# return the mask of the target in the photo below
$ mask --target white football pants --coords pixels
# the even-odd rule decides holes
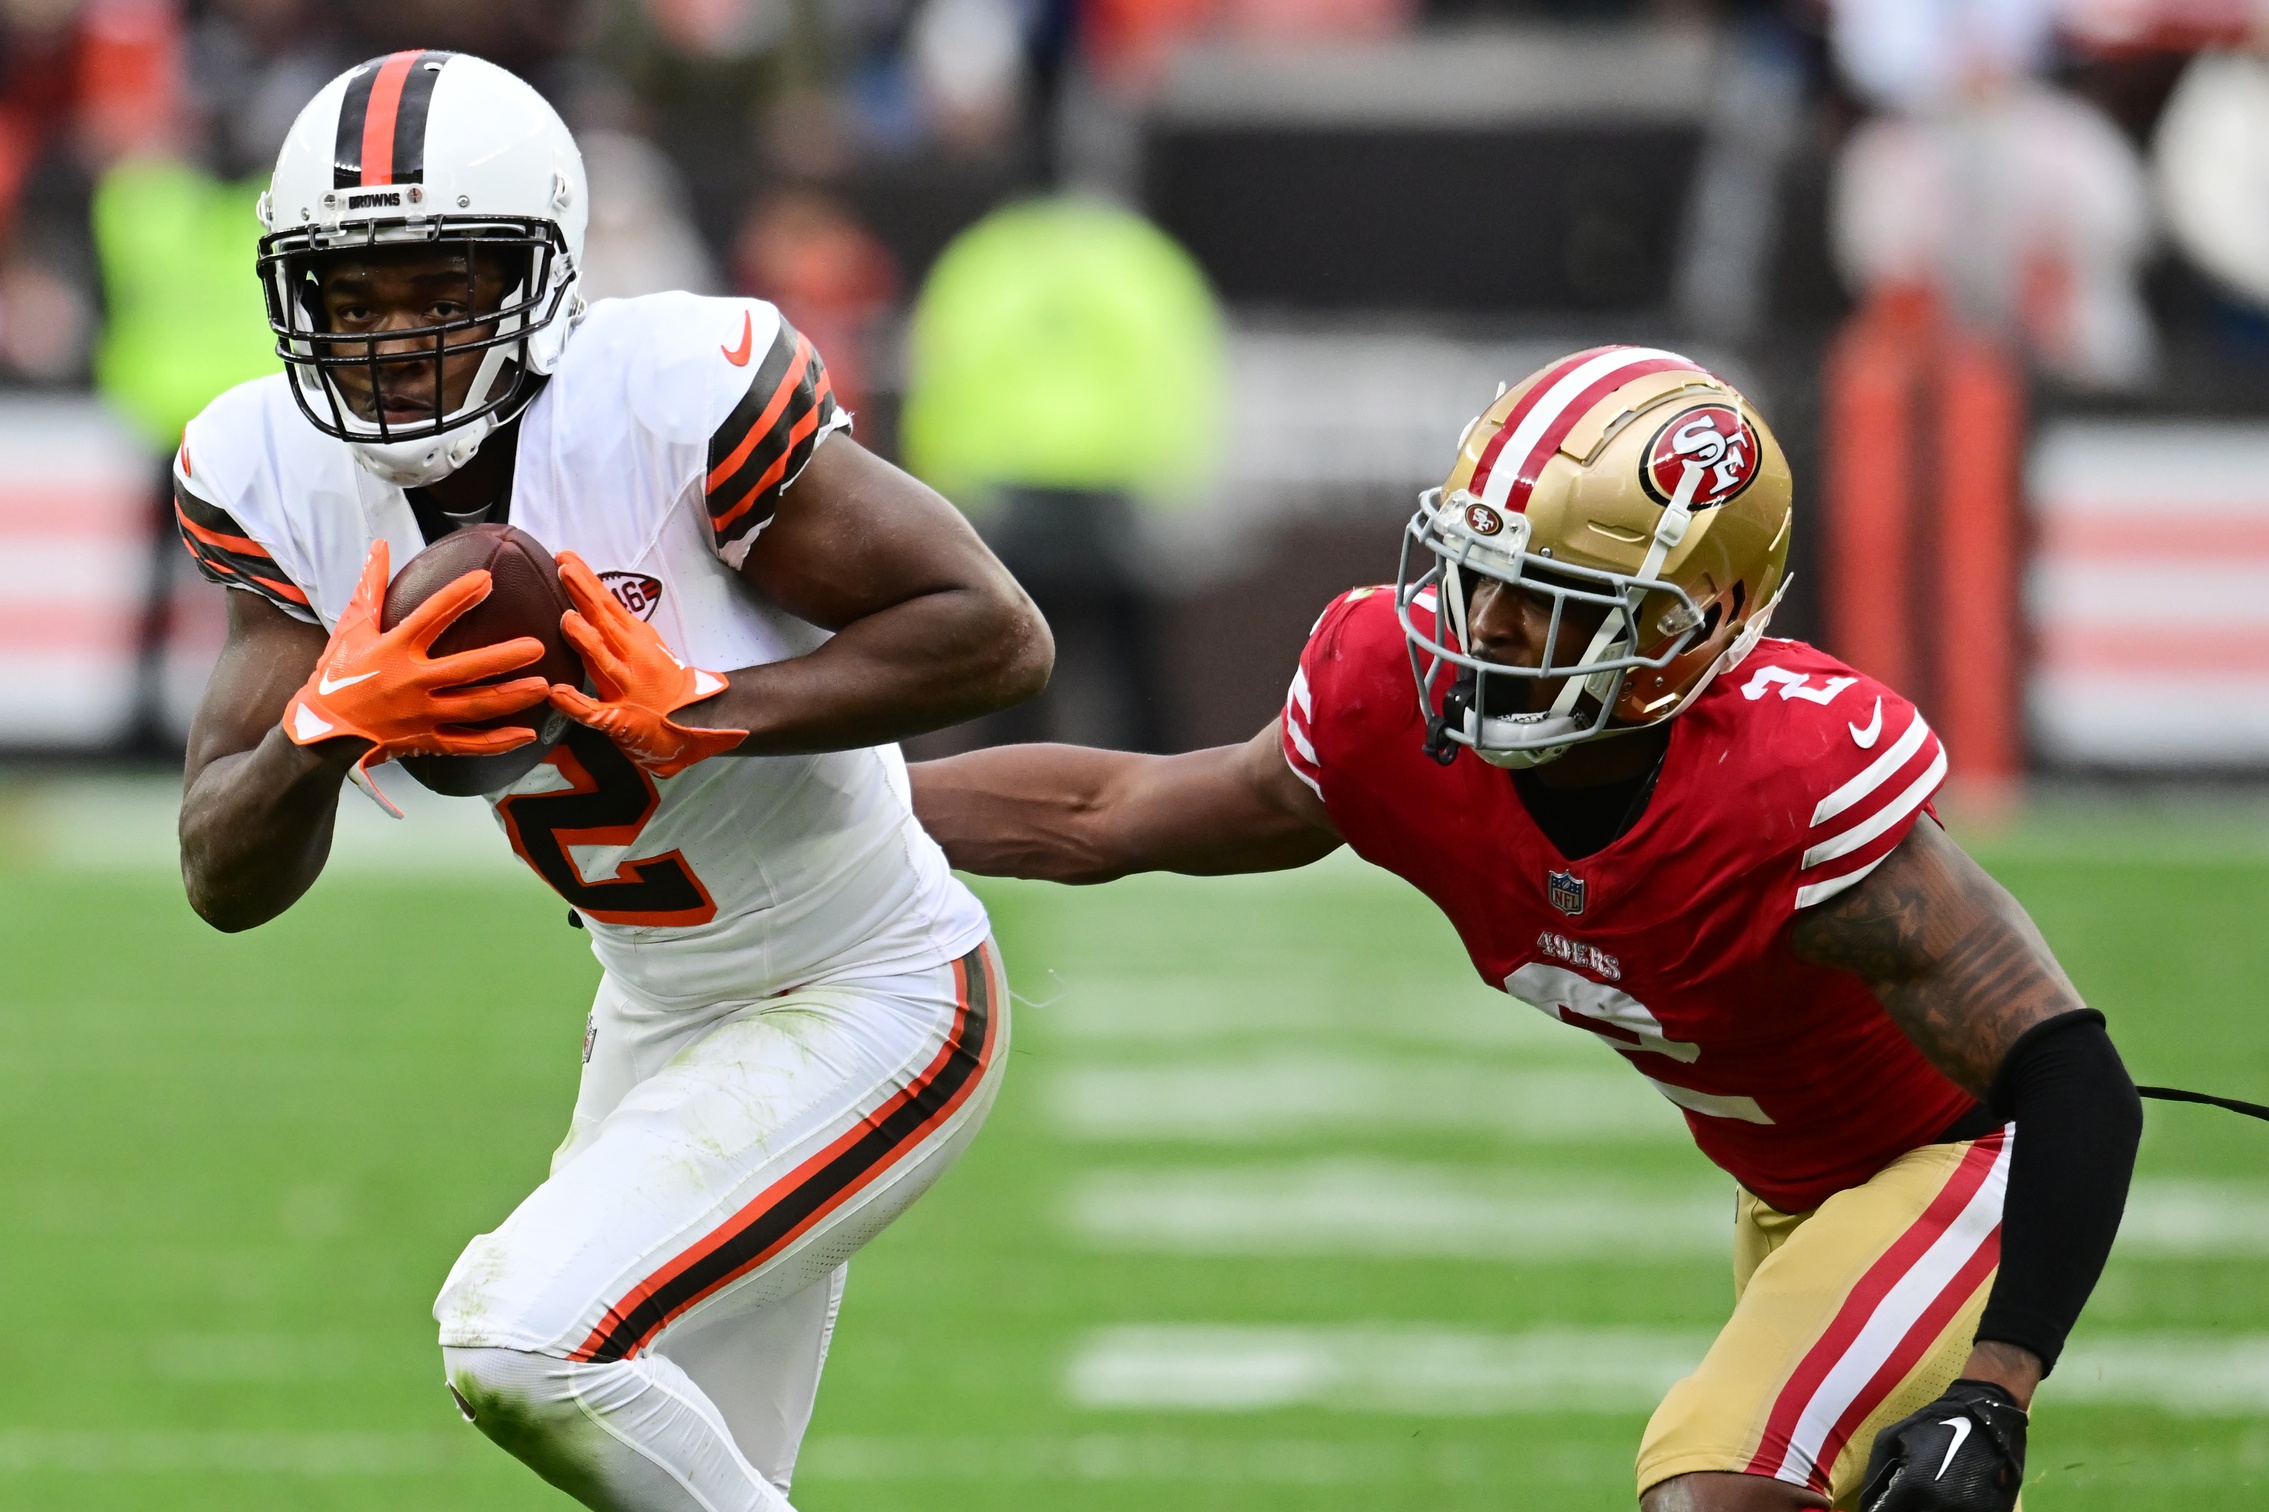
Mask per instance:
[[[605,1512],[788,1512],[786,1494],[842,1295],[846,1259],[932,1184],[974,1136],[995,1098],[1008,1054],[1007,990],[991,942],[959,961],[904,975],[807,987],[771,999],[691,1009],[646,1003],[611,979],[601,982],[574,1120],[545,1183],[458,1259],[435,1305],[448,1383],[471,1420],[555,1486]]]

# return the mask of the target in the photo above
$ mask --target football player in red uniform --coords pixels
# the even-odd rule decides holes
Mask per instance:
[[[1700,1148],[1738,1180],[1733,1315],[1694,1375],[1673,1388],[1652,1418],[1636,1463],[1644,1512],[1862,1507],[1871,1512],[2008,1512],[2021,1483],[2028,1407],[2097,1279],[2117,1229],[2140,1131],[2140,1103],[2114,1047],[2018,904],[1941,831],[1929,803],[1946,770],[1938,737],[1902,695],[1803,643],[1763,637],[1785,579],[1792,481],[1777,442],[1742,396],[1687,358],[1618,346],[1570,355],[1505,393],[1466,431],[1453,472],[1411,520],[1398,584],[1346,592],[1317,621],[1280,717],[1248,744],[1167,757],[1043,745],[994,749],[914,768],[916,810],[961,868],[1087,883],[1145,869],[1214,874],[1301,866],[1343,844],[1422,889],[1452,920],[1483,979],[1617,1050],[1684,1114]]]

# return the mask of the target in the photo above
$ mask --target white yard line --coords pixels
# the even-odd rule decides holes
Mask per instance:
[[[1596,1071],[1513,1070],[1461,1061],[1288,1052],[1150,1067],[1092,1066],[1059,1070],[1046,1087],[1050,1110],[1062,1131],[1082,1139],[1243,1143],[1337,1131],[1398,1130],[1477,1133],[1546,1141],[1645,1140],[1682,1141],[1690,1137],[1679,1113],[1629,1069],[1607,1065]]]
[[[1604,1426],[1592,1439],[1556,1434],[1553,1441],[1500,1444],[1470,1438],[1373,1440],[1258,1437],[1227,1429],[1219,1437],[1108,1433],[1014,1437],[818,1434],[806,1443],[797,1464],[799,1490],[821,1482],[1145,1483],[1310,1486],[1490,1486],[1513,1495],[1539,1487],[1628,1488],[1634,1440],[1625,1429]],[[2031,1488],[2205,1488],[2224,1499],[2199,1504],[2221,1506],[2247,1486],[2258,1486],[2269,1466],[2269,1427],[2247,1427],[2234,1440],[2149,1452],[2121,1448],[2115,1461],[2080,1447],[2039,1456],[2027,1479]]]
[[[1077,1183],[1064,1209],[1070,1231],[1092,1246],[1119,1251],[1278,1256],[1325,1254],[1550,1261],[1583,1258],[1723,1260],[1729,1249],[1734,1207],[1730,1180],[1671,1186],[1557,1179],[1536,1174],[1366,1160],[1338,1160],[1289,1165],[1202,1169],[1124,1169],[1095,1172]]]
[[[1355,1443],[1335,1439],[1231,1436],[1124,1435],[1095,1433],[1056,1437],[892,1436],[817,1435],[805,1445],[797,1464],[799,1488],[815,1480],[1180,1482],[1302,1486],[1369,1484],[1471,1485],[1594,1484],[1628,1478],[1632,1448],[1620,1438],[1542,1446],[1396,1441]]]
[[[1068,1193],[1062,1213],[1068,1231],[1090,1246],[1117,1251],[1254,1256],[1345,1255],[1526,1260],[1723,1258],[1730,1243],[1734,1194],[1729,1180],[1712,1177],[1675,1185],[1572,1177],[1531,1169],[1482,1168],[1351,1158],[1275,1165],[1113,1168],[1088,1173]],[[2269,1184],[2162,1179],[2138,1181],[2129,1200],[2115,1257],[2124,1260],[2269,1258]]]
[[[1698,1362],[1709,1345],[1709,1333],[1547,1328],[1520,1334],[1492,1334],[1426,1326],[1356,1324],[1315,1327],[1244,1325],[1155,1325],[1097,1330],[1082,1343],[1066,1374],[1066,1396],[1083,1407],[1233,1413],[1307,1406],[1358,1412],[1457,1417],[1549,1412],[1622,1412],[1649,1406]]]
[[[1218,975],[1147,978],[1052,977],[1021,988],[1037,1002],[1025,1018],[1045,1032],[1085,1045],[1170,1046],[1207,1045],[1240,1038],[1331,1035],[1383,1044],[1510,1049],[1558,1059],[1596,1058],[1600,1048],[1589,1035],[1555,1025],[1525,1005],[1471,977],[1439,979],[1345,980],[1307,974],[1272,977]]]
[[[1136,1325],[1097,1330],[1082,1341],[1067,1369],[1064,1390],[1071,1403],[1095,1409],[1237,1413],[1304,1407],[1372,1414],[1459,1416],[1645,1411],[1698,1362],[1710,1341],[1707,1332],[1630,1329],[1541,1329],[1523,1333],[1491,1333],[1418,1325],[1350,1324],[1312,1327],[1257,1325]],[[2065,1404],[2155,1408],[2183,1416],[2269,1417],[2269,1334],[2227,1335],[2162,1332],[2089,1335],[2077,1340],[2038,1399],[2045,1408]]]

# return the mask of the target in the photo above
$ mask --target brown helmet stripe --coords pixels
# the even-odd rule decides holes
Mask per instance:
[[[570,1359],[604,1363],[633,1356],[675,1317],[778,1254],[925,1139],[968,1099],[994,1058],[998,1042],[997,1016],[992,1010],[989,950],[982,947],[953,964],[960,999],[952,1028],[938,1053],[919,1075],[850,1130],[751,1201],[723,1225],[616,1301]]]
[[[426,129],[435,85],[445,63],[457,54],[443,51],[407,50],[365,63],[353,73],[342,103],[335,143],[334,185],[339,188],[423,183]]]

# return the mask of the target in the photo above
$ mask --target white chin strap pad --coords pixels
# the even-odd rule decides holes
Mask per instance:
[[[423,487],[442,480],[470,462],[498,422],[492,414],[440,435],[390,443],[356,441],[347,443],[358,464],[390,485],[403,488]]]
[[[1541,749],[1508,750],[1476,748],[1476,753],[1487,763],[1500,769],[1523,770],[1545,765],[1560,758],[1570,749],[1570,745],[1560,745]]]

